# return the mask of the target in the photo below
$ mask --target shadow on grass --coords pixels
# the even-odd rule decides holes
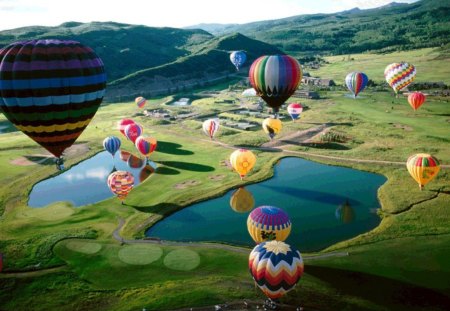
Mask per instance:
[[[306,272],[311,275],[320,279],[328,283],[333,287],[339,290],[342,295],[355,296],[365,299],[389,310],[447,310],[450,305],[450,297],[431,289],[421,287],[397,280],[365,273],[345,270],[327,267],[308,265]]]
[[[28,160],[35,163],[42,165],[54,165],[55,161],[55,158],[50,156],[41,156],[25,155],[24,157]]]
[[[181,173],[179,172],[181,171],[177,170],[167,167],[158,167],[155,172],[155,174],[166,175],[176,175]]]
[[[332,142],[320,143],[300,143],[292,141],[282,141],[284,142],[295,145],[297,145],[305,147],[320,149],[324,149],[341,150],[350,150],[351,148],[341,144]]]
[[[201,172],[210,172],[215,170],[215,168],[211,166],[204,165],[190,162],[170,161],[159,161],[158,163],[167,167],[171,167],[177,169],[192,171]]]
[[[155,214],[164,215],[164,217],[166,217],[171,214],[177,211],[181,208],[179,205],[171,203],[164,203],[166,202],[158,204],[147,206],[137,206],[130,204],[126,204],[126,205],[142,212]]]
[[[191,151],[189,150],[181,149],[179,148],[183,146],[182,145],[175,143],[163,141],[158,141],[157,146],[157,152],[176,155],[191,155],[195,153]]]

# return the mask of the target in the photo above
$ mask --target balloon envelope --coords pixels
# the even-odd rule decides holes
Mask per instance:
[[[421,189],[429,182],[434,179],[440,170],[440,164],[438,160],[432,155],[423,153],[419,153],[409,157],[406,164],[408,170],[411,176],[418,182],[420,189]]]
[[[293,121],[294,121],[300,118],[301,112],[302,114],[303,109],[302,105],[299,103],[291,103],[287,108],[287,110]]]
[[[289,236],[291,229],[291,222],[289,216],[280,208],[272,206],[261,206],[254,209],[249,215],[247,219],[247,226],[249,234],[256,243],[260,243],[264,241],[271,240],[284,241]]]
[[[272,139],[280,132],[282,128],[282,124],[281,120],[272,118],[267,118],[263,120],[262,126],[265,133]]]
[[[230,60],[236,68],[238,70],[245,62],[247,57],[246,56],[245,52],[241,51],[233,51],[230,55]]]
[[[279,298],[294,288],[303,274],[304,270],[304,266],[301,254],[296,248],[281,241],[270,241],[258,244],[251,252],[249,256],[249,270],[256,284],[268,298],[275,299]]]
[[[106,76],[102,60],[96,55],[92,49],[75,41],[66,41],[50,39],[43,39],[12,43],[0,50],[0,111],[20,130],[55,156],[60,157],[65,149],[72,145],[91,121],[103,99],[106,85]]]
[[[115,171],[108,176],[107,183],[109,188],[119,199],[123,201],[127,196],[132,189],[134,185],[134,179],[133,175],[129,172],[125,171]]]
[[[405,62],[399,63],[393,63],[389,65],[385,68],[384,75],[387,82],[393,89],[397,93],[404,88],[414,81],[416,73],[416,70],[414,66]]]
[[[241,187],[233,193],[230,199],[230,205],[231,207],[235,212],[242,213],[248,212],[252,210],[255,204],[255,201],[253,196],[251,192],[247,190],[243,187]]]
[[[408,95],[408,101],[410,105],[414,110],[415,111],[424,103],[426,98],[424,94],[420,92],[414,92]]]
[[[115,136],[109,136],[103,140],[103,145],[105,150],[109,152],[112,156],[114,156],[116,152],[120,149],[121,143],[120,139]]]
[[[119,121],[118,126],[119,131],[126,137],[125,133],[125,129],[127,125],[133,124],[135,123],[132,119],[128,119],[126,118]]]
[[[270,56],[262,56],[255,60],[251,66],[249,72],[249,79],[252,86],[256,91],[256,92],[269,106],[273,108],[275,112],[278,112],[279,108],[296,90],[301,81],[302,73],[300,65],[296,59],[288,55],[274,55]]]
[[[212,140],[219,128],[219,119],[209,119],[204,121],[202,126],[204,133],[210,137]]]
[[[348,201],[346,201],[346,202],[338,207],[335,212],[335,215],[338,220],[345,224],[351,223],[354,219],[355,218],[355,214],[353,209],[350,205]]]
[[[137,97],[135,100],[135,102],[138,107],[138,108],[142,108],[144,107],[146,103],[146,99],[143,97]]]
[[[147,157],[156,150],[157,145],[157,141],[155,138],[151,137],[140,136],[135,140],[135,145],[139,152],[143,155]]]
[[[143,131],[143,127],[140,124],[134,123],[126,126],[125,125],[124,133],[126,137],[134,143],[138,137],[142,135]]]
[[[244,90],[241,95],[245,97],[250,97],[257,96],[256,91],[254,88],[249,88],[245,90]]]
[[[233,152],[230,156],[230,161],[231,165],[236,172],[240,175],[241,179],[251,171],[254,166],[256,162],[256,157],[250,150],[244,149],[238,149]]]
[[[347,88],[353,93],[355,98],[367,85],[368,81],[368,79],[367,75],[361,72],[351,72],[346,76],[345,81]]]

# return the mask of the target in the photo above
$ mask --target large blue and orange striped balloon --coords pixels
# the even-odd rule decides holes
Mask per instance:
[[[300,279],[304,271],[304,264],[300,252],[293,247],[281,241],[270,241],[258,244],[252,251],[249,256],[249,270],[256,284],[268,298],[275,299],[279,298],[294,288]]]
[[[256,91],[257,95],[261,97],[268,105],[273,108],[275,112],[278,112],[279,108],[296,90],[302,79],[302,73],[300,65],[296,59],[288,55],[273,55],[271,56],[262,56],[255,60],[251,66],[249,72],[249,79],[252,86]]]
[[[346,76],[345,81],[347,87],[353,94],[355,98],[356,98],[359,93],[366,87],[368,82],[368,78],[367,75],[361,72],[351,72]]]
[[[49,39],[18,42],[11,44],[0,50],[0,109],[11,122],[20,130],[57,157],[61,156],[64,150],[72,145],[91,121],[103,99],[106,83],[106,76],[102,60],[98,57],[92,49],[75,41],[65,41]]]
[[[389,65],[385,68],[384,74],[386,81],[393,89],[396,94],[401,90],[407,86],[414,81],[416,74],[416,70],[414,66],[410,64],[405,62],[399,63],[393,63]]]

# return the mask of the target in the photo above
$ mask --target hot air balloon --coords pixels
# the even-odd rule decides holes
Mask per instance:
[[[230,156],[230,161],[231,165],[236,172],[240,175],[241,179],[251,171],[254,166],[256,162],[256,157],[250,150],[244,149],[238,149],[233,152]]]
[[[366,87],[368,82],[368,78],[367,75],[361,72],[351,72],[346,76],[345,81],[347,88],[353,93],[354,97],[355,99],[359,93]]]
[[[269,299],[277,299],[284,295],[295,287],[303,274],[304,270],[304,266],[301,254],[296,248],[281,241],[269,241],[258,244],[251,252],[249,256],[249,270],[256,284]]]
[[[155,138],[151,137],[140,136],[135,140],[135,145],[138,151],[148,159],[149,155],[154,152],[157,146],[157,141]]]
[[[146,103],[146,99],[143,97],[137,97],[135,100],[135,102],[138,107],[138,108],[142,108],[144,107]]]
[[[293,121],[294,121],[300,118],[300,116],[303,110],[303,106],[299,103],[291,103],[287,108],[287,110]]]
[[[241,95],[244,97],[252,97],[257,96],[256,91],[254,88],[249,88],[245,90],[244,90]]]
[[[424,94],[420,92],[414,92],[408,95],[408,101],[411,106],[414,110],[415,111],[424,103],[426,98]]]
[[[346,202],[338,207],[335,212],[335,215],[338,220],[345,224],[347,224],[353,221],[355,217],[355,214],[353,209],[350,205],[347,199]]]
[[[288,55],[273,55],[271,56],[262,56],[255,60],[251,66],[249,72],[249,79],[252,86],[256,91],[257,95],[261,97],[274,111],[277,116],[280,107],[296,90],[301,81],[302,73],[300,65],[296,59]]]
[[[119,131],[126,137],[125,132],[125,127],[128,125],[136,123],[131,119],[128,119],[126,118],[119,121],[118,126]]]
[[[263,120],[262,126],[265,133],[272,139],[281,131],[282,127],[282,122],[278,119],[271,118],[267,118]]]
[[[125,127],[124,133],[127,138],[128,139],[134,143],[138,137],[142,135],[143,131],[143,127],[139,124],[135,123],[131,124],[130,124]]]
[[[107,151],[114,157],[115,153],[120,149],[121,143],[120,139],[115,136],[109,136],[104,139],[103,142],[104,149]]]
[[[433,156],[429,154],[421,153],[420,154],[416,154],[409,157],[406,164],[408,170],[410,174],[418,183],[421,191],[425,185],[429,182],[436,177],[440,169],[440,164],[438,160]]]
[[[245,52],[241,51],[233,51],[230,55],[230,59],[233,64],[236,68],[238,70],[244,64],[246,60],[246,56]]]
[[[12,43],[0,50],[0,110],[16,127],[58,158],[58,162],[62,163],[61,156],[65,149],[72,145],[91,121],[102,102],[106,85],[106,76],[102,60],[98,57],[92,49],[75,41],[66,41],[51,39],[44,39]]]
[[[212,140],[219,128],[219,119],[215,118],[217,119],[209,119],[204,121],[202,126],[204,133],[210,137]]]
[[[393,63],[389,65],[385,68],[384,75],[387,82],[393,89],[396,94],[401,90],[410,84],[414,79],[416,74],[416,70],[414,66],[405,62],[399,63]]]
[[[129,172],[125,171],[115,171],[108,176],[107,183],[108,186],[114,195],[115,194],[122,202],[124,205],[124,200],[132,189],[134,185],[134,179],[133,175]]]
[[[254,209],[249,215],[247,219],[247,227],[250,235],[256,243],[260,243],[264,241],[271,240],[284,241],[289,236],[291,229],[291,222],[288,215],[280,208],[272,206],[261,206]]]
[[[230,199],[230,205],[231,207],[235,212],[242,213],[248,212],[252,210],[255,204],[254,198],[251,192],[247,190],[243,187],[241,187],[233,193]]]

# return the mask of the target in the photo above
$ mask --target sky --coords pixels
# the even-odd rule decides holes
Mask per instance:
[[[304,14],[337,12],[358,7],[362,9],[372,8],[387,4],[394,0],[228,0],[224,1],[212,0],[77,0],[0,0],[0,30],[36,25],[45,26],[55,26],[68,21],[86,22],[97,21],[109,21],[158,27],[174,27],[178,28],[205,23],[219,23],[224,24],[235,23],[239,24],[263,20],[269,20]],[[395,2],[411,3],[416,2],[417,0],[395,0]]]

